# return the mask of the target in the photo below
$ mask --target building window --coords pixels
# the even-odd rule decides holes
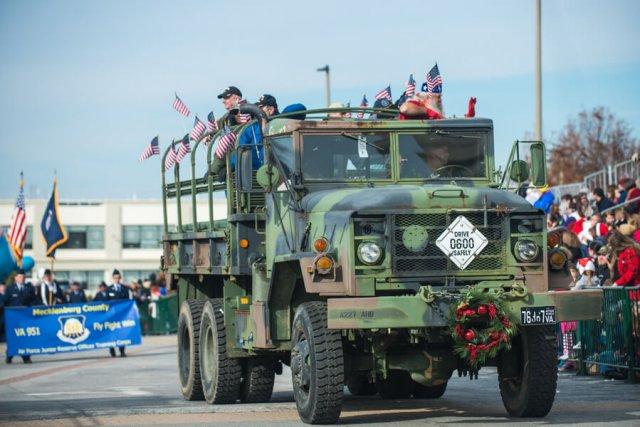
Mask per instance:
[[[100,270],[94,271],[55,271],[55,281],[64,288],[67,288],[71,282],[79,282],[82,289],[96,289],[101,282],[104,281],[104,271]]]
[[[146,281],[152,274],[157,276],[157,271],[153,270],[125,270],[121,273],[123,273],[123,283],[128,284],[132,282],[136,282],[139,280]]]
[[[67,226],[66,230],[68,234],[68,241],[60,248],[71,249],[104,249],[104,226]]]
[[[161,243],[163,228],[161,225],[125,225],[123,228],[123,248],[135,248],[139,249],[156,248],[161,248]]]
[[[27,250],[33,249],[33,227],[29,224],[26,229],[26,236],[24,249]],[[1,226],[0,227],[1,232],[2,231],[1,235],[6,235],[8,231],[10,226],[8,225],[3,225]]]

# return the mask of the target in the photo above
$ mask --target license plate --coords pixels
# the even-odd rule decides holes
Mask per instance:
[[[525,307],[521,308],[521,323],[524,325],[547,325],[556,323],[555,307],[551,306],[545,306],[543,307]]]

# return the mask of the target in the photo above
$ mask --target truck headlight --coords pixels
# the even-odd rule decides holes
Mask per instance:
[[[538,255],[539,249],[538,245],[534,242],[526,239],[522,239],[517,241],[515,245],[515,255],[518,260],[524,262],[530,262],[536,259]]]
[[[379,245],[374,242],[362,242],[358,247],[357,251],[357,255],[360,261],[365,264],[372,265],[377,263],[381,260],[383,251]]]

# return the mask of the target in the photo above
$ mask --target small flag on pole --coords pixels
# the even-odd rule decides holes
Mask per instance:
[[[238,116],[239,123],[242,124],[249,122],[251,120],[251,116],[250,114],[246,114],[240,113]]]
[[[165,159],[165,170],[169,170],[170,169],[175,165],[176,161],[176,157],[177,155],[175,147],[175,143],[174,141],[170,147]]]
[[[26,223],[26,214],[24,193],[23,186],[24,186],[23,173],[20,173],[19,192],[16,201],[11,223],[7,235],[9,244],[13,251],[18,261],[22,260],[23,251],[26,240],[26,232],[27,228]]]
[[[175,93],[175,98],[173,104],[173,108],[177,111],[182,115],[186,117],[190,116],[190,111],[183,101],[178,97],[177,93]]]
[[[149,145],[145,148],[139,158],[140,163],[154,155],[159,155],[160,153],[159,143],[158,140],[158,136],[157,136],[152,139],[152,140]]]
[[[412,97],[415,95],[416,83],[415,78],[414,80],[413,74],[410,74],[409,78],[406,84],[406,88],[405,93],[406,97]]]
[[[223,159],[225,155],[228,150],[233,148],[236,140],[236,136],[234,132],[227,126],[224,127],[223,133],[218,142],[218,144],[215,150],[215,156],[219,158],[219,159]]]
[[[213,132],[218,130],[218,127],[213,111],[212,111],[208,114],[207,119],[208,123],[207,124],[208,130],[209,132]]]
[[[389,100],[391,103],[392,99],[391,90],[390,86],[388,86],[382,90],[375,95],[375,100],[385,99]]]
[[[426,84],[428,93],[441,93],[442,91],[443,80],[440,74],[438,67],[436,63],[429,72],[426,77]]]
[[[66,231],[60,220],[58,198],[57,179],[54,178],[53,190],[45,211],[41,224],[41,230],[46,242],[47,247],[45,256],[54,258],[56,249],[68,240],[68,236]]]
[[[191,132],[190,131],[190,136],[192,140],[196,141],[204,134],[206,130],[206,126],[205,125],[196,115],[195,117],[194,126]]]
[[[176,158],[176,163],[180,163],[183,158],[190,152],[189,134],[186,134],[181,141],[177,151]]]
[[[366,94],[364,94],[360,105],[361,108],[367,108],[368,106],[368,101],[366,97]],[[361,111],[357,113],[357,118],[361,119],[363,118],[365,113]]]

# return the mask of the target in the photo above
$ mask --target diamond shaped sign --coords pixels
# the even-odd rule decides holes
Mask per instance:
[[[462,270],[465,269],[486,246],[488,242],[487,238],[467,219],[462,215],[457,217],[441,235],[436,239],[436,244],[450,259],[454,263]]]

